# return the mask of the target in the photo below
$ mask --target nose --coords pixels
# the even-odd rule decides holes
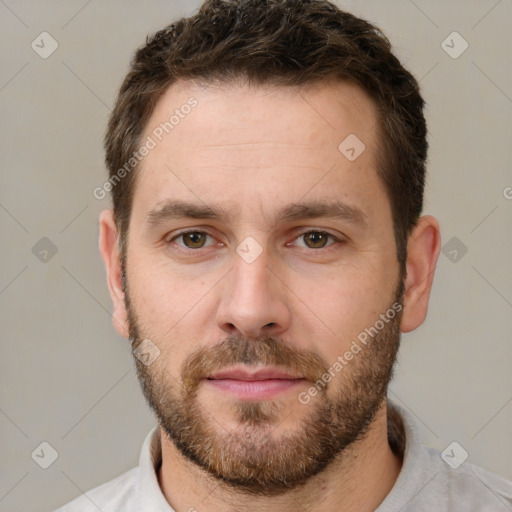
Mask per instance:
[[[287,302],[287,289],[277,271],[269,267],[268,260],[265,250],[256,260],[249,263],[237,254],[234,255],[234,267],[225,278],[216,318],[217,324],[222,330],[231,335],[242,334],[248,337],[257,337],[263,335],[277,335],[288,329],[291,321],[291,316]]]

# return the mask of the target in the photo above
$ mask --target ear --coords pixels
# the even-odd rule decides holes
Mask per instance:
[[[113,314],[112,321],[115,328],[120,335],[125,338],[129,338],[129,333],[127,315],[125,303],[125,297],[122,285],[122,274],[120,256],[118,250],[118,233],[116,225],[114,221],[112,210],[104,210],[100,215],[100,226],[99,249],[106,268],[108,286],[113,304]]]
[[[400,330],[404,333],[410,332],[420,326],[425,320],[428,309],[428,303],[430,295],[436,266],[441,247],[440,229],[438,222],[434,217],[427,215],[419,219],[408,240],[404,300],[404,310],[401,322]]]

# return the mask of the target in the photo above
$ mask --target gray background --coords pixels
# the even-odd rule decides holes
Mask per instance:
[[[116,334],[109,319],[111,306],[97,245],[99,212],[110,205],[108,200],[96,201],[91,192],[106,180],[101,142],[108,114],[132,53],[151,33],[180,16],[193,14],[199,1],[22,1],[0,0],[0,45],[1,171],[0,222],[2,245],[0,276],[1,349],[0,366],[0,511],[48,511],[137,464],[140,445],[154,422],[139,390],[127,341]],[[512,309],[512,199],[511,151],[512,81],[510,50],[512,46],[512,1],[352,0],[338,4],[376,23],[385,31],[405,65],[419,78],[426,101],[431,147],[425,210],[441,222],[444,251],[438,263],[428,320],[415,332],[404,336],[391,397],[415,414],[424,443],[441,450],[455,440],[468,451],[470,461],[512,480],[512,345],[510,341]],[[48,59],[42,59],[30,46],[43,30],[49,32],[60,46]],[[45,440],[59,453],[55,462],[44,471],[30,455]],[[467,50],[455,60],[443,49],[442,42],[455,30],[470,44]],[[462,40],[451,38],[446,43],[459,52]]]

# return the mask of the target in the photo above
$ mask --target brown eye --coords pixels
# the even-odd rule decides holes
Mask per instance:
[[[175,242],[178,246],[184,249],[200,249],[206,246],[207,240],[209,238],[213,239],[208,233],[200,231],[187,231],[189,232],[184,232],[176,236],[169,241],[169,243]]]
[[[333,236],[328,233],[317,231],[312,231],[302,235],[303,240],[307,247],[315,249],[327,247],[326,246],[329,238],[333,238]]]

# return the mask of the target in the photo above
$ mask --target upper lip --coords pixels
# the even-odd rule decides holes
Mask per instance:
[[[216,380],[223,379],[231,379],[238,380],[255,381],[271,379],[300,379],[304,377],[295,375],[277,368],[267,367],[265,368],[257,369],[253,370],[238,368],[227,369],[208,375],[207,379],[212,379]]]

